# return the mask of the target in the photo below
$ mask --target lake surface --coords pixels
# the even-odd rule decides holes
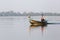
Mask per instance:
[[[11,17],[0,17],[0,40],[60,40],[60,24],[50,24],[49,26],[49,24],[42,29],[41,30],[41,26],[37,27],[30,27],[30,24],[28,18],[25,16],[17,16],[19,17],[15,16],[17,17],[13,16]],[[60,16],[47,16],[45,17],[48,22],[51,23],[60,23]],[[40,18],[42,17],[38,16],[32,16],[32,19],[40,21]]]

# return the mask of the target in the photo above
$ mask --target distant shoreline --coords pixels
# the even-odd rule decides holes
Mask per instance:
[[[4,16],[0,16],[1,17],[6,17]],[[44,16],[45,16],[45,15],[44,14]],[[7,17],[8,17],[8,16],[7,15]],[[12,17],[13,17],[13,16],[12,15]]]
[[[32,12],[26,13],[25,11],[24,13],[16,12],[18,13],[11,11],[7,12],[0,12],[0,16],[41,16],[43,14],[45,16],[60,16],[60,13],[42,13],[44,12],[40,13],[36,13]]]

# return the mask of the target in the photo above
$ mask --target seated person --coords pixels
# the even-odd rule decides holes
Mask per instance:
[[[41,21],[42,22],[46,21],[45,20],[42,16]]]

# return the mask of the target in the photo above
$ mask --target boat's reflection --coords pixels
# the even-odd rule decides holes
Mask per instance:
[[[46,27],[48,26],[46,25],[30,25],[29,31],[30,29],[30,31],[34,28],[40,27],[42,29],[40,29],[43,35],[43,31],[44,32]]]

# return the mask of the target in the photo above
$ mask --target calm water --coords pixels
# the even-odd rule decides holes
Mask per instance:
[[[27,17],[23,17],[19,16],[21,17],[0,17],[0,40],[60,40],[60,24],[53,24],[47,25],[47,26],[43,28],[43,29],[42,31],[41,26],[37,27],[30,27],[30,25],[29,21]],[[47,16],[45,17],[48,22],[53,23],[60,23],[60,17],[58,16],[51,16],[53,17],[49,16]],[[32,17],[32,19],[36,20],[40,20],[40,16],[36,16]]]

